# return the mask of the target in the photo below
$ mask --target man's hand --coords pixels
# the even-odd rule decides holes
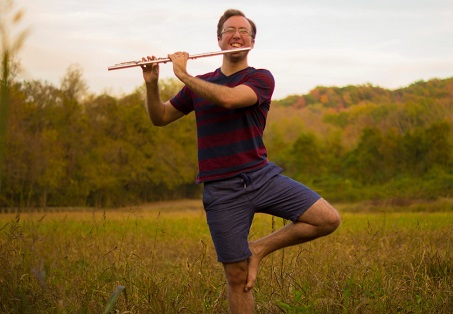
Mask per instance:
[[[186,52],[175,52],[177,53],[167,55],[169,56],[167,57],[172,61],[174,74],[183,82],[184,82],[184,78],[188,75],[187,70],[187,62],[189,58],[189,54]]]
[[[152,63],[154,64],[142,65],[141,67],[143,71],[143,77],[145,81],[145,83],[149,84],[150,83],[155,83],[158,81],[159,77],[159,67],[158,63]],[[154,56],[150,57],[151,56],[147,56],[147,58],[143,57],[142,60],[144,62],[154,60],[158,59]]]

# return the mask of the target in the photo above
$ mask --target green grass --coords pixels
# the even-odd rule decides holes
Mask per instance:
[[[0,313],[102,313],[111,309],[116,313],[227,313],[223,268],[217,261],[200,201],[183,201],[112,210],[77,210],[47,213],[0,214]],[[281,250],[263,260],[254,294],[258,313],[448,313],[453,307],[453,258],[452,254],[453,216],[450,210],[434,212],[406,206],[395,210],[391,207],[373,209],[371,204],[361,212],[358,204],[338,205],[342,216],[342,225],[334,234],[309,243]],[[264,215],[257,215],[250,238],[258,238],[287,223]]]

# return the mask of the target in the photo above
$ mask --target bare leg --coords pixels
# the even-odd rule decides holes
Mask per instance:
[[[230,313],[237,314],[249,314],[254,313],[254,299],[251,291],[245,291],[244,287],[247,282],[248,266],[248,262],[249,261],[245,260],[240,262],[234,263],[223,263],[227,281],[227,296],[229,304]]]
[[[250,291],[254,285],[258,271],[259,265],[262,259],[269,254],[279,249],[290,246],[310,241],[329,234],[336,230],[340,223],[340,218],[338,213],[325,199],[320,199],[307,210],[304,214],[300,216],[297,222],[289,224],[273,233],[267,236],[250,243],[250,249],[253,255],[249,258],[247,283],[245,286],[245,291]]]

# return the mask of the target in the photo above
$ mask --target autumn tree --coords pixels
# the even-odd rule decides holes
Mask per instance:
[[[23,19],[24,11],[20,9],[16,9],[13,0],[5,0],[0,3],[0,48],[1,58],[0,97],[0,202],[2,199],[1,193],[4,188],[4,183],[5,177],[3,174],[6,168],[4,161],[9,121],[10,102],[11,86],[17,70],[18,64],[15,60],[16,55],[21,48],[28,34],[28,29],[23,29],[20,25]]]

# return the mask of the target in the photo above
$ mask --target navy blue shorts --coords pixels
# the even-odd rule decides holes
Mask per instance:
[[[226,263],[238,262],[249,258],[251,254],[248,243],[248,237],[253,218],[255,213],[266,213],[295,222],[305,211],[321,198],[318,194],[304,185],[285,176],[281,175],[282,169],[271,162],[265,168],[220,181],[208,182],[204,184],[203,202],[209,227],[219,262]]]

